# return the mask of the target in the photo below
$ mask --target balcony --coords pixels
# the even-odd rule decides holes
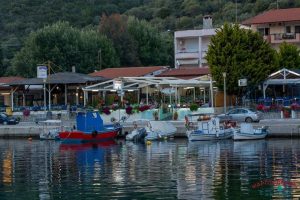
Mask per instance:
[[[277,44],[285,42],[290,43],[299,43],[300,41],[300,33],[280,33],[276,34],[272,34],[269,36],[265,36],[266,38],[264,38],[272,44]]]
[[[177,48],[175,57],[178,59],[194,58],[199,58],[199,51],[196,49],[192,49],[180,48],[182,49],[178,49]]]

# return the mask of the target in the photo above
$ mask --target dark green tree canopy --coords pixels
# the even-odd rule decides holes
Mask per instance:
[[[250,30],[246,30],[239,27],[239,25],[232,25],[226,24],[218,30],[216,34],[211,40],[206,57],[211,70],[212,75],[217,85],[220,89],[223,89],[223,77],[222,73],[225,72],[227,76],[226,75],[227,90],[229,94],[238,94],[239,90],[238,84],[238,80],[242,78],[248,78],[248,86],[253,87],[257,86],[260,83],[271,73],[277,69],[276,52],[270,46],[258,33],[255,33]]]
[[[285,42],[281,44],[279,48],[278,57],[279,66],[280,68],[295,69],[300,69],[300,51],[296,46]]]
[[[99,51],[101,49],[101,62],[102,66],[109,67],[118,66],[119,64],[116,54],[111,42],[104,36],[93,30],[80,30],[71,26],[66,22],[59,22],[49,26],[47,26],[32,33],[29,36],[26,40],[23,48],[18,52],[13,60],[13,69],[16,74],[24,76],[36,76],[36,66],[49,60],[59,66],[61,70],[71,71],[71,66],[76,66],[76,71],[83,73],[88,73],[100,68]]]
[[[157,65],[166,65],[172,62],[173,58],[173,38],[171,34],[159,32],[157,28],[153,26],[149,23],[144,20],[138,20],[137,18],[124,16],[125,15],[113,14],[115,15],[108,16],[104,15],[102,16],[99,29],[101,33],[105,35],[112,40],[115,47],[121,63],[120,62],[121,66],[137,66],[144,65],[142,66]]]

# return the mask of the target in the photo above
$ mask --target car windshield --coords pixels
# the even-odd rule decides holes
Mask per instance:
[[[6,114],[2,113],[0,114],[2,118],[6,118],[8,116]]]
[[[252,112],[256,112],[256,110],[252,109],[248,109]]]

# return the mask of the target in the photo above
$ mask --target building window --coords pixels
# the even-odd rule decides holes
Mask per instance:
[[[270,29],[269,28],[265,28],[265,35],[269,35],[270,33]]]
[[[257,30],[262,36],[266,36],[270,34],[270,29],[268,28],[258,28]]]
[[[259,34],[264,35],[264,28],[258,28],[257,30]]]
[[[286,26],[286,33],[291,33],[291,26]]]
[[[300,26],[295,26],[295,33],[300,33]]]

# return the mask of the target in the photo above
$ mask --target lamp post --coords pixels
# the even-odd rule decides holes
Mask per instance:
[[[224,85],[224,113],[226,113],[226,72],[223,72],[222,75],[223,75]]]

